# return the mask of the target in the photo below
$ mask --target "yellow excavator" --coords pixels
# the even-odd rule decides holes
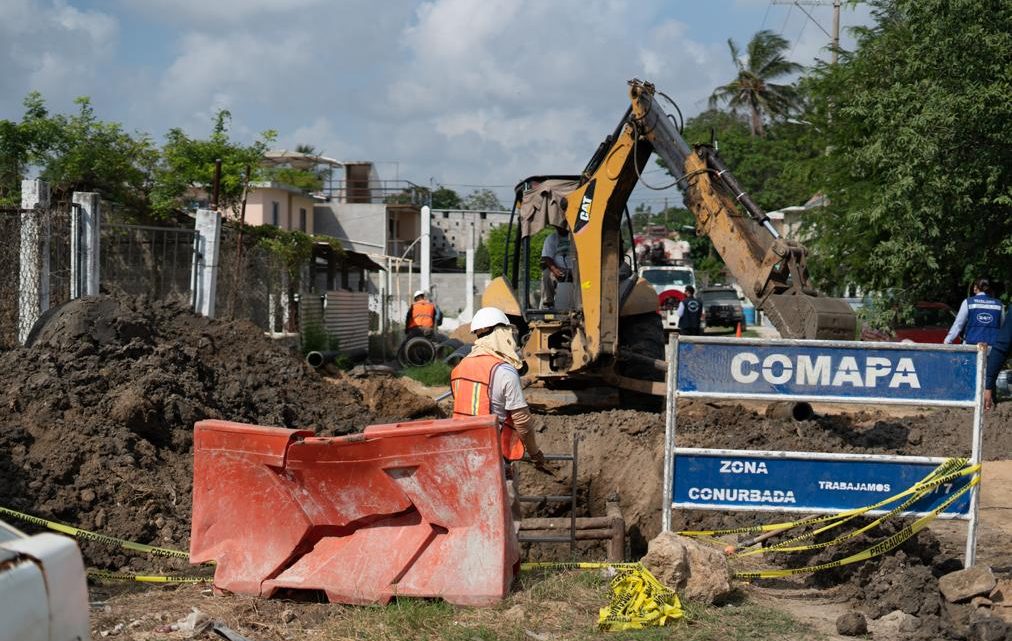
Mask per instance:
[[[615,406],[618,393],[640,405],[649,394],[660,398],[666,393],[663,381],[664,336],[655,289],[637,275],[628,200],[652,154],[657,153],[677,180],[685,205],[695,216],[697,233],[709,236],[729,271],[755,306],[764,312],[783,337],[805,339],[854,339],[856,318],[845,301],[821,296],[810,284],[804,246],[779,234],[764,211],[747,195],[710,144],[690,146],[681,135],[673,116],[665,111],[652,84],[633,79],[629,84],[630,106],[612,134],[604,140],[579,176],[531,176],[517,185],[501,276],[492,281],[483,294],[482,305],[502,308],[520,330],[529,403],[547,410],[569,405]],[[557,284],[552,307],[543,306],[531,277],[531,237],[548,227],[567,231],[574,259],[570,277]]]

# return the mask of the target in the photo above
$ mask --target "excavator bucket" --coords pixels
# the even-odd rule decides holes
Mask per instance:
[[[192,563],[216,562],[214,585],[217,590],[264,596],[295,590],[323,592],[330,601],[351,604],[385,604],[394,596],[437,597],[458,605],[490,605],[506,596],[519,554],[509,503],[495,416],[368,426],[363,433],[338,437],[314,437],[311,432],[210,420],[196,423],[194,437],[194,484],[190,557]]]
[[[762,309],[769,316],[771,321],[784,337],[829,340],[856,340],[856,316],[848,304],[841,299],[817,296],[799,295],[771,295]]]

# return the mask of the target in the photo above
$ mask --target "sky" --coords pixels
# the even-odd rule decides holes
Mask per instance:
[[[762,27],[779,32],[791,43],[790,58],[807,66],[826,58],[833,12],[829,6],[779,4],[781,0],[428,0],[0,0],[0,119],[20,119],[24,95],[39,90],[53,112],[71,113],[75,96],[89,95],[99,118],[123,123],[128,130],[148,133],[160,143],[170,128],[180,127],[193,136],[207,136],[217,109],[231,110],[233,136],[248,143],[267,128],[278,131],[276,149],[308,144],[336,160],[373,160],[381,179],[451,187],[463,195],[486,186],[508,207],[514,183],[529,175],[578,173],[627,109],[626,80],[635,77],[650,81],[676,101],[687,118],[705,109],[709,94],[736,74],[726,40],[733,39],[742,47]],[[640,185],[629,203],[661,208],[666,199],[679,200],[676,190],[654,191]],[[846,27],[871,23],[867,6],[842,10],[842,47],[853,47]],[[645,181],[664,185],[666,175],[654,168],[644,175]]]

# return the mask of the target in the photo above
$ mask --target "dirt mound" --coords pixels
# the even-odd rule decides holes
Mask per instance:
[[[274,343],[251,323],[214,321],[195,315],[180,304],[96,297],[76,300],[57,310],[31,347],[0,354],[0,376],[7,384],[0,391],[0,505],[97,530],[126,539],[187,549],[192,482],[192,425],[204,418],[313,429],[324,434],[349,433],[374,421],[367,398],[352,385],[328,383],[286,349]],[[150,569],[152,561],[128,556],[104,547],[86,546],[86,557],[93,566],[120,567],[132,561]]]

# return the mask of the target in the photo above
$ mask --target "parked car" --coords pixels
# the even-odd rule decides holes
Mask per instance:
[[[911,321],[895,327],[888,331],[862,327],[861,340],[866,341],[901,341],[905,340],[918,343],[943,343],[946,336],[955,318],[955,313],[947,304],[940,302],[931,302],[923,301],[915,304],[913,317]],[[957,337],[956,343],[961,342]]]
[[[657,292],[659,301],[658,310],[661,315],[664,331],[675,331],[678,327],[677,309],[679,304],[686,296],[685,289],[688,286],[696,287],[694,271],[691,267],[683,266],[655,266],[640,266],[639,275],[647,281]]]
[[[707,327],[715,327],[719,326],[734,328],[740,323],[743,330],[746,326],[743,309],[736,290],[731,287],[713,287],[701,289],[700,296],[703,306],[703,319]]]

